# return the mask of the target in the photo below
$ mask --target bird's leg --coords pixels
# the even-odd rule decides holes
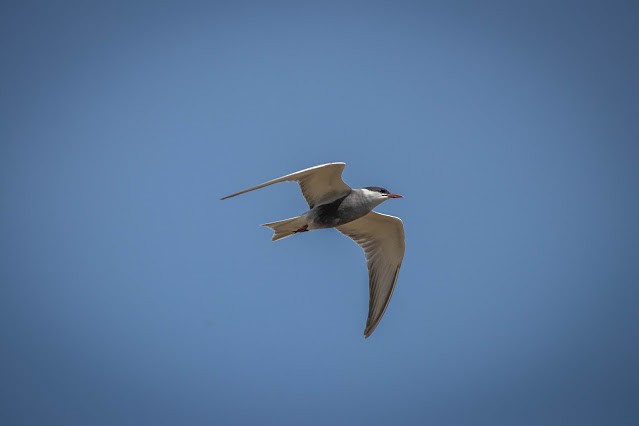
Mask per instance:
[[[305,225],[303,226],[297,230],[292,232],[296,233],[303,232],[308,232],[308,225]]]

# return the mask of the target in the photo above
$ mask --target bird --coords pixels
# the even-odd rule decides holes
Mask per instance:
[[[334,228],[354,241],[363,249],[367,266],[369,281],[369,304],[368,315],[363,337],[368,338],[377,327],[389,304],[397,281],[405,250],[404,226],[400,218],[372,211],[375,207],[389,199],[403,198],[402,195],[392,193],[383,187],[373,186],[354,189],[347,185],[341,177],[346,164],[342,162],[333,162],[312,167],[277,178],[221,198],[224,200],[281,182],[297,182],[310,210],[298,216],[261,225],[273,229],[272,242],[300,233],[322,228]]]

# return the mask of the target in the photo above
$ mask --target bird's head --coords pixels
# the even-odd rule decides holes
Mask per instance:
[[[366,192],[365,191],[366,196],[377,204],[378,204],[391,198],[403,198],[402,195],[392,193],[386,189],[381,187],[371,186],[363,188]]]

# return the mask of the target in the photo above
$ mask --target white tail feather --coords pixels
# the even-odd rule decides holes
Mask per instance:
[[[300,216],[270,223],[267,223],[262,225],[270,228],[274,230],[274,233],[272,237],[272,242],[292,235],[298,230],[306,225],[306,219],[304,215]]]

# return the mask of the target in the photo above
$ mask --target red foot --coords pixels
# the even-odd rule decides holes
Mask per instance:
[[[303,232],[308,232],[308,225],[304,225],[304,226],[295,231],[292,232],[296,233]]]

